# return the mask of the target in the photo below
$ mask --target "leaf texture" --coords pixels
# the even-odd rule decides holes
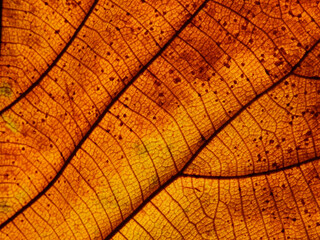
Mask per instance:
[[[197,1],[193,0],[133,1],[73,1],[3,0],[1,15],[0,141],[0,239],[280,239],[318,239],[320,234],[320,187],[319,176],[320,124],[320,4],[316,1]]]

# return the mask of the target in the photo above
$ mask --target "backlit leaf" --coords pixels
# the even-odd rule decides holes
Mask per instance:
[[[316,1],[282,1],[135,0],[131,1],[85,0],[3,0],[1,12],[0,91],[0,239],[262,239],[318,239],[320,234],[320,180],[319,176],[320,128],[320,3]]]

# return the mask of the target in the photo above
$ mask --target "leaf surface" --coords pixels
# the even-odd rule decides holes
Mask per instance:
[[[319,174],[320,128],[319,124],[320,88],[319,82],[320,20],[319,3],[312,1],[289,2],[285,1],[116,1],[10,1],[4,0],[2,4],[0,105],[1,117],[0,217],[1,239],[145,239],[149,238],[198,239],[237,239],[292,238],[313,239],[318,238],[320,226],[319,205]]]

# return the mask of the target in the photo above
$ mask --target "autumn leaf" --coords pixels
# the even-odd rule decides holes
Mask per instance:
[[[2,0],[1,18],[0,83],[0,239],[262,239],[320,239],[320,160],[320,3],[314,0],[280,1],[136,0],[131,1],[85,0]]]

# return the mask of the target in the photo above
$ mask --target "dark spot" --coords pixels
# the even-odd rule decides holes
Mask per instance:
[[[226,68],[230,68],[230,64],[228,63],[224,63],[224,65]]]
[[[161,84],[159,81],[155,81],[154,84],[158,86],[162,85]]]
[[[310,131],[306,131],[308,132],[304,135],[311,136],[312,134],[312,132]]]
[[[277,61],[274,63],[276,66],[280,66],[283,65],[284,62],[282,61]]]
[[[262,157],[261,156],[259,153],[257,156],[258,157],[258,161],[256,162],[261,162]]]
[[[174,78],[173,82],[174,80],[174,83],[178,84],[177,83],[181,82],[181,80],[178,76],[177,78]]]

